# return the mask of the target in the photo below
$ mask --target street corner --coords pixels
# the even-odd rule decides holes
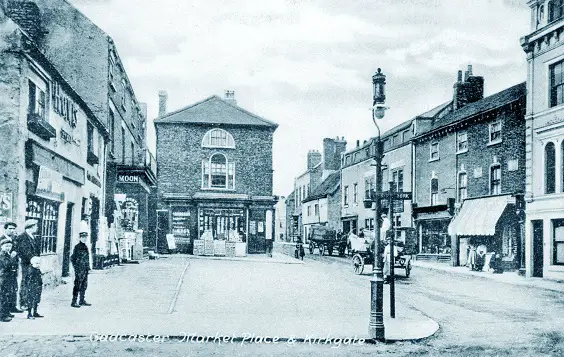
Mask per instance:
[[[385,329],[385,336],[386,342],[415,341],[426,339],[436,334],[439,330],[440,326],[436,321],[416,310],[412,309],[411,310],[407,317],[384,318]]]

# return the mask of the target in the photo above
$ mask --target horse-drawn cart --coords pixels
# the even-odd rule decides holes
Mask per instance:
[[[369,238],[362,238],[355,235],[351,234],[348,239],[349,252],[352,253],[352,261],[354,272],[358,275],[363,273],[365,265],[374,265],[373,241],[374,239],[368,234]],[[394,268],[405,269],[405,275],[407,279],[410,275],[412,266],[411,261],[411,256],[404,253],[405,248],[403,242],[395,241],[395,247]],[[386,263],[386,257],[384,257],[384,266]]]
[[[347,242],[346,237],[340,235],[334,230],[332,230],[324,226],[313,226],[311,229],[311,233],[309,239],[309,250],[310,254],[313,254],[315,248],[317,248],[321,256],[326,252],[330,255],[332,255],[334,250],[338,251],[339,256],[344,256],[346,248]]]

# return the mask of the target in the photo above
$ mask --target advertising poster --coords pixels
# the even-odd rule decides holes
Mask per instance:
[[[226,241],[224,240],[215,240],[214,243],[214,255],[217,256],[225,256],[226,254]]]
[[[204,255],[209,256],[213,256],[214,254],[214,241],[212,240],[205,240],[204,243]]]
[[[229,257],[234,257],[235,255],[236,246],[236,242],[229,242],[229,241],[225,243],[225,255]]]
[[[196,255],[200,256],[204,255],[204,240],[194,240],[194,247],[193,254]]]
[[[8,221],[12,221],[12,207],[13,209],[12,202],[12,193],[0,192],[0,222],[2,225]]]
[[[174,235],[172,234],[167,234],[166,237],[167,242],[168,246],[168,250],[169,248],[171,250],[176,249],[176,245]]]

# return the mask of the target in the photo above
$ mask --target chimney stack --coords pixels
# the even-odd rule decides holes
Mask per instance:
[[[162,90],[158,92],[159,98],[159,112],[158,117],[160,117],[164,116],[167,112],[167,101],[168,95],[166,91],[164,90]]]
[[[231,90],[225,90],[225,95],[224,100],[233,105],[237,105],[237,103],[235,97],[235,91]]]
[[[307,169],[309,170],[316,166],[317,165],[322,161],[322,156],[320,152],[314,150],[310,150],[308,153],[307,158]]]
[[[466,105],[477,101],[483,99],[484,83],[484,78],[481,76],[474,76],[473,73],[472,65],[468,65],[468,69],[465,73],[464,77],[464,81],[462,81],[462,71],[458,70],[458,75],[457,82],[453,86],[454,91],[453,98],[453,110],[459,109]]]
[[[6,3],[6,1],[2,1],[2,3],[6,9],[6,15],[9,17],[30,36],[33,41],[40,42],[48,31],[43,26],[41,20],[41,13],[39,8],[35,2],[31,1],[10,1]]]
[[[147,120],[147,103],[141,102],[139,103],[140,107],[144,120]]]

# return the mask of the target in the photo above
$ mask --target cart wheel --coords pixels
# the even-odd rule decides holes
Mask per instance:
[[[409,260],[407,264],[406,263],[405,272],[406,278],[409,278],[410,276],[411,267],[411,263]]]
[[[321,246],[320,244],[318,248],[319,250],[319,255],[323,256],[324,255],[325,247],[325,246],[321,244]]]
[[[313,242],[310,241],[309,246],[309,250],[310,254],[313,254],[314,248],[315,248]]]
[[[359,275],[363,273],[364,267],[364,261],[363,257],[358,254],[355,254],[352,259],[353,263],[353,267],[356,274]]]
[[[333,248],[331,247],[329,248],[328,249],[328,255],[330,255],[330,257],[333,253]]]

